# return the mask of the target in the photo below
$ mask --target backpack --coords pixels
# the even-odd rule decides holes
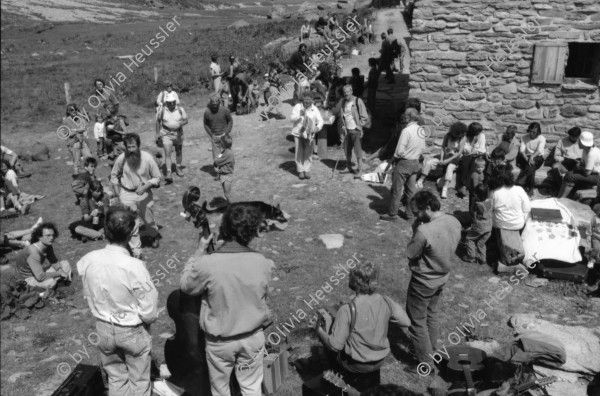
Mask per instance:
[[[372,121],[370,113],[368,109],[366,109],[367,111],[367,118],[366,122],[362,125],[364,127],[362,128],[370,129],[372,126]],[[360,109],[360,108],[358,105],[358,97],[355,97],[355,105],[359,114],[359,118],[361,116]]]

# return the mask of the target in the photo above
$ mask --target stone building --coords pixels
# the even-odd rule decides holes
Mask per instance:
[[[440,138],[446,132],[449,125],[456,121],[470,122],[477,121],[483,125],[490,145],[494,143],[508,125],[515,124],[521,133],[525,132],[528,124],[535,121],[540,122],[549,146],[553,146],[573,125],[592,132],[600,143],[600,0],[530,0],[501,2],[496,0],[416,0],[413,16],[411,52],[410,96],[421,98],[426,106],[424,117],[431,130]]]

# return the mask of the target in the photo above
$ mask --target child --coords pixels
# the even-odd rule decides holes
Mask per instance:
[[[517,127],[514,125],[509,125],[502,137],[502,142],[496,147],[504,149],[505,155],[505,162],[510,163],[514,168],[516,158],[519,152],[520,144],[518,140],[515,136],[517,132]]]
[[[83,219],[88,222],[92,218],[91,213],[91,207],[96,205],[92,202],[91,204],[94,184],[97,180],[94,174],[97,164],[96,158],[88,157],[84,161],[84,168],[85,172],[78,174],[72,183],[72,189],[76,196],[76,205],[80,205]]]
[[[231,202],[231,196],[232,176],[235,164],[235,161],[233,153],[231,149],[232,145],[232,140],[231,135],[227,134],[221,137],[223,150],[219,156],[214,160],[214,165],[218,170],[225,197],[229,205]]]
[[[483,183],[485,176],[485,171],[487,163],[484,157],[478,157],[473,160],[473,173],[471,174],[468,188],[469,192],[469,208],[471,208],[475,201],[474,198],[474,194],[475,188],[479,185]]]
[[[490,178],[495,168],[496,169],[500,165],[506,165],[505,151],[502,147],[498,146],[491,152],[490,156],[490,160],[487,165],[485,171],[485,178]]]
[[[96,140],[97,148],[97,158],[103,158],[107,155],[105,139],[105,134],[106,130],[105,125],[106,117],[104,113],[99,113],[95,115],[94,136]]]
[[[465,236],[465,255],[462,259],[467,262],[481,264],[486,263],[486,243],[491,234],[492,226],[492,205],[489,196],[489,187],[484,183],[480,183],[474,189],[473,193],[475,201],[470,211],[472,220],[472,224],[470,229]]]
[[[364,89],[364,76],[360,75],[360,69],[356,67],[352,69],[352,77],[350,81],[351,86],[352,84],[353,91],[353,95],[358,98],[362,98],[363,97]]]
[[[376,94],[378,86],[378,82],[379,74],[377,70],[377,60],[374,58],[369,58],[368,63],[370,68],[367,81],[367,107],[373,114],[376,98]]]

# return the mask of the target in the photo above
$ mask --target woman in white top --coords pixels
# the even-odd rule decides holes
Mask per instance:
[[[533,122],[528,126],[527,134],[521,140],[520,150],[517,156],[516,163],[519,168],[523,171],[516,184],[523,186],[528,195],[532,195],[535,184],[535,176],[536,170],[540,168],[544,162],[546,138],[541,133],[541,127],[539,123]]]
[[[474,170],[472,165],[475,158],[486,155],[486,140],[482,125],[477,122],[473,122],[468,127],[464,141],[462,145],[461,159],[457,173],[456,184],[456,195],[461,198],[465,196],[468,183]]]
[[[304,91],[302,98],[302,102],[295,105],[292,111],[290,118],[293,123],[292,132],[295,142],[295,160],[298,174],[300,179],[310,179],[310,173],[312,161],[312,144],[315,134],[321,130],[323,126],[323,120],[319,110],[313,104],[314,99],[313,93],[309,91]]]
[[[301,27],[300,41],[301,43],[305,40],[309,39],[310,38],[311,28],[310,23],[307,19],[304,24]]]
[[[558,197],[568,197],[571,192],[575,189],[590,189],[597,185],[600,181],[600,148],[595,147],[593,133],[585,131],[579,136],[579,146],[583,149],[582,160],[575,169],[565,174],[561,188]]]
[[[511,165],[499,165],[494,171],[488,183],[491,192],[493,231],[496,237],[500,251],[497,272],[513,272],[516,268],[507,268],[507,266],[513,266],[519,263],[524,257],[524,250],[522,240],[520,234],[525,225],[525,222],[531,209],[529,197],[525,192],[522,187],[515,185],[512,169]]]

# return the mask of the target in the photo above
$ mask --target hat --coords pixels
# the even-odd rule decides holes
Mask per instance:
[[[592,133],[587,131],[583,131],[585,132],[582,132],[579,138],[580,143],[584,146],[587,147],[592,147],[594,144],[594,138]]]
[[[174,93],[172,92],[165,94],[164,102],[176,102],[176,98]]]

